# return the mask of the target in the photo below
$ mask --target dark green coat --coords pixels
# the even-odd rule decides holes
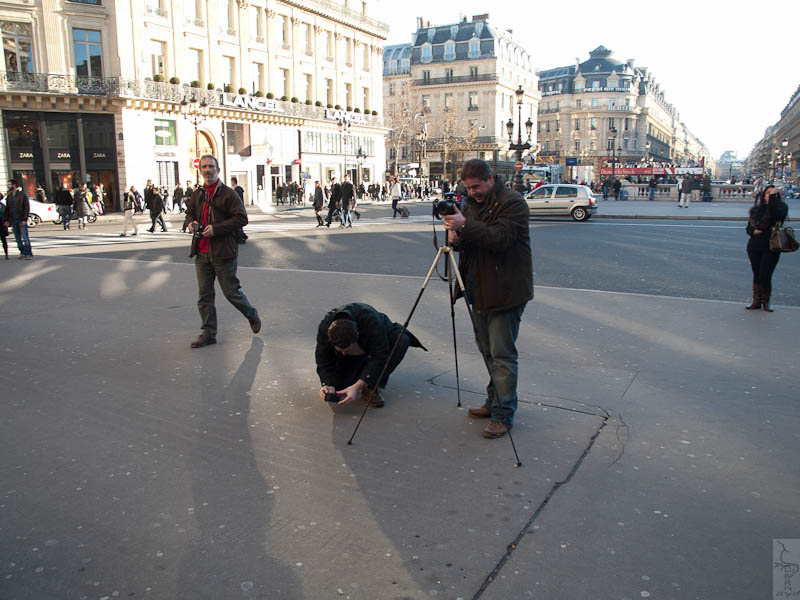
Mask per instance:
[[[505,187],[502,180],[496,176],[494,187],[481,205],[470,197],[463,209],[466,222],[460,233],[460,238],[457,247],[460,252],[459,266],[470,300],[477,311],[490,312],[505,310],[524,304],[533,298],[533,276],[529,224],[529,208],[523,197],[516,191]]]

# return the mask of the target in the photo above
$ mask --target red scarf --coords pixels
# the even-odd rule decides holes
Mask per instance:
[[[201,218],[200,225],[202,231],[208,223],[210,207],[210,203],[215,193],[219,183],[219,179],[210,185],[206,184],[203,186],[206,192],[206,201],[204,205],[203,213]],[[210,237],[202,237],[197,244],[197,252],[205,254],[210,252]]]

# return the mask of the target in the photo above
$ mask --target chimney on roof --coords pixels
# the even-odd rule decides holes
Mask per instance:
[[[417,17],[417,29],[421,29],[423,26],[423,18],[421,17]]]
[[[487,21],[489,17],[489,13],[485,13],[485,14],[474,15],[472,16],[472,20],[473,22],[478,21]]]
[[[634,59],[630,58],[632,59],[627,59],[626,63],[629,67],[633,69],[635,64],[635,59]]]

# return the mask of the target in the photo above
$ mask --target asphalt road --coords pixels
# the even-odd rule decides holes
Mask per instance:
[[[531,221],[536,285],[742,302],[750,297],[751,272],[745,251],[746,237],[742,222],[708,221],[593,220],[578,224],[567,218]],[[431,222],[422,222],[427,207],[416,205],[414,221],[390,220],[391,210],[382,206],[362,209],[362,226],[347,230],[288,229],[284,231],[255,232],[240,254],[240,265],[253,267],[423,276],[435,254]],[[795,255],[782,256],[774,276],[773,304],[800,306],[800,265]],[[127,246],[115,246],[113,251],[99,255],[187,262],[188,239],[171,244],[142,244],[133,249]],[[284,224],[311,227],[310,210],[287,215]],[[119,226],[105,226],[91,231],[116,231]],[[443,237],[440,221],[437,227],[440,241]]]

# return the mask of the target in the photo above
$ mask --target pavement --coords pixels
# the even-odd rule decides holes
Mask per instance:
[[[241,286],[262,312],[261,335],[219,295],[220,343],[196,351],[187,346],[197,332],[195,273],[192,264],[115,258],[38,255],[35,261],[0,261],[0,386],[0,599],[382,599],[661,598],[744,599],[781,597],[785,565],[800,559],[799,469],[800,415],[797,410],[796,341],[800,336],[800,308],[781,307],[773,314],[745,311],[740,303],[538,286],[520,328],[520,404],[512,436],[521,467],[508,437],[489,441],[480,436],[483,423],[467,417],[466,407],[481,404],[486,380],[463,306],[456,313],[462,406],[458,408],[447,288],[435,280],[427,288],[409,326],[431,351],[411,350],[388,384],[385,408],[370,410],[348,446],[362,406],[332,406],[319,401],[313,354],[316,324],[328,308],[356,299],[371,303],[402,323],[416,298],[428,264],[419,264],[419,277],[240,267]],[[779,565],[775,537],[789,545]]]

